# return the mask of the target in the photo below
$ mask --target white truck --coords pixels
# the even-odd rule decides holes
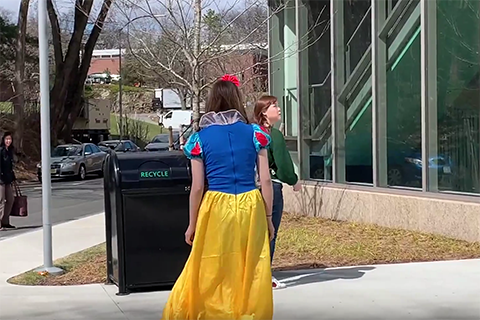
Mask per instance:
[[[111,101],[108,99],[87,99],[84,103],[79,115],[74,124],[72,130],[72,134],[73,138],[83,143],[90,142],[96,144],[101,141],[108,139],[110,132],[110,123]]]
[[[193,114],[191,110],[173,110],[163,114],[159,114],[159,125],[167,128],[171,127],[175,130],[179,130],[181,126],[187,126],[191,124],[192,120]]]

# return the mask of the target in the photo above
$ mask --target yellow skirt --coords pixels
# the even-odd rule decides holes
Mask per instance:
[[[237,195],[208,191],[205,195],[201,204],[191,253],[181,274],[174,286],[163,312],[162,320],[217,320],[241,319],[271,320],[273,316],[273,301],[269,241],[265,208],[262,196],[258,190],[252,191]]]

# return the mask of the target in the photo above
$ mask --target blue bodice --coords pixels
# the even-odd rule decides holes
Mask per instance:
[[[202,159],[204,163],[206,176],[210,191],[215,191],[233,194],[238,194],[250,191],[256,188],[255,184],[257,155],[260,150],[269,146],[270,142],[270,136],[257,125],[253,125],[247,124],[241,121],[224,124],[213,124],[192,135],[184,147],[184,153],[190,159]]]

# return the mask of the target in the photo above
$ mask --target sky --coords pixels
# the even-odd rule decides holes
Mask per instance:
[[[20,0],[0,0],[0,7],[1,7],[6,10],[16,13],[17,13],[19,8]]]
[[[15,20],[18,13],[20,2],[20,0],[0,0],[0,8],[8,11],[12,13],[12,15],[13,13]],[[221,0],[222,4],[228,5],[231,3],[239,2],[238,0]],[[73,2],[74,0],[61,0],[59,1],[66,2]],[[59,0],[57,0],[54,2],[58,4]]]

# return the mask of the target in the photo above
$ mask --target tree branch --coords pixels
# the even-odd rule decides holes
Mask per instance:
[[[53,5],[52,0],[47,0],[47,10],[51,26],[54,51],[55,62],[56,68],[56,73],[60,73],[63,66],[63,52],[60,27],[57,14]]]

